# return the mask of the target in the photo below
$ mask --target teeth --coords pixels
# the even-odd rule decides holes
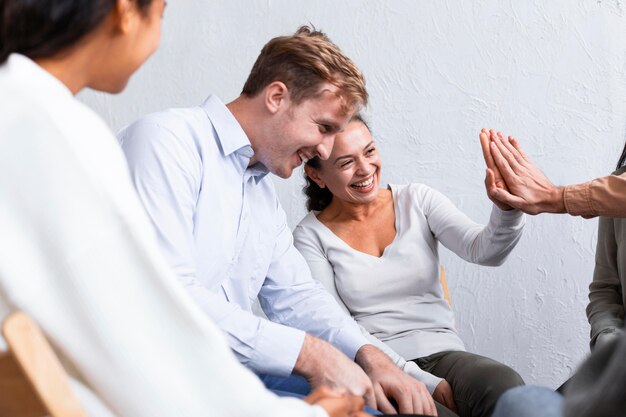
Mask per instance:
[[[357,183],[352,184],[353,187],[362,188],[364,188],[370,186],[373,182],[373,176],[368,179],[364,181]]]
[[[303,163],[307,163],[309,159],[309,158],[305,157],[307,156],[301,152],[298,152],[298,154]]]

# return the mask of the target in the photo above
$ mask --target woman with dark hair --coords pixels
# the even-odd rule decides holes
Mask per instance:
[[[295,243],[309,264],[313,277],[321,281],[347,313],[352,315],[372,342],[388,353],[398,366],[426,384],[435,400],[464,416],[489,416],[500,394],[512,387],[523,384],[521,377],[512,369],[494,360],[467,352],[455,329],[453,313],[444,298],[439,278],[438,242],[469,262],[493,266],[502,264],[520,238],[524,221],[523,214],[504,205],[493,207],[489,223],[485,226],[474,223],[455,207],[445,196],[424,184],[391,185],[387,188],[379,188],[382,163],[375,143],[368,128],[361,119],[354,119],[336,138],[332,152],[328,160],[310,159],[305,166],[307,206],[311,211],[294,230]],[[438,407],[439,415],[450,415],[451,411]]]
[[[75,380],[74,388],[90,416],[148,417],[265,416],[328,416],[357,416],[364,400],[325,390],[314,392],[306,401],[320,406],[312,406],[296,398],[280,398],[267,391],[259,380],[238,362],[218,329],[200,311],[180,287],[159,252],[153,230],[131,184],[126,161],[113,134],[96,114],[73,97],[85,87],[112,93],[121,91],[133,73],[158,46],[162,13],[165,5],[163,0],[4,0],[0,1],[0,255],[0,319],[16,309],[25,311],[39,323]]]

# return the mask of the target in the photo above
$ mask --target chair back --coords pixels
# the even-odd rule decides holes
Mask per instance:
[[[35,322],[26,314],[18,311],[9,315],[2,323],[2,334],[9,348],[7,352],[0,354],[0,416],[5,417],[87,417],[87,414],[80,404],[70,387],[69,378],[47,340]]]
[[[442,265],[440,265],[439,272],[439,277],[445,300],[447,301],[450,307],[451,309],[452,307],[451,298],[447,280],[446,275],[445,267]]]

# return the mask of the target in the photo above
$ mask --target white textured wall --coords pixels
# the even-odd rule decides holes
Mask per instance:
[[[622,0],[357,1],[321,0],[311,1],[181,0],[168,2],[161,49],[135,77],[124,94],[114,97],[86,92],[80,98],[96,108],[116,130],[144,113],[168,107],[198,104],[211,91],[228,101],[237,95],[262,45],[273,36],[294,32],[297,26],[310,21],[325,31],[355,60],[367,77],[371,100],[368,114],[384,160],[384,181],[400,183],[419,181],[441,190],[474,220],[487,221],[490,205],[482,189],[484,168],[476,134],[483,126],[493,126],[518,135],[526,151],[556,183],[574,183],[611,172],[625,137],[626,21]],[[466,264],[443,249],[460,333],[470,350],[502,360],[517,369],[528,382],[559,386],[588,350],[588,326],[584,312],[593,266],[596,222],[563,216],[545,215],[528,219],[525,235],[505,266],[495,269]],[[292,226],[305,214],[300,190],[301,170],[290,181],[276,181]]]

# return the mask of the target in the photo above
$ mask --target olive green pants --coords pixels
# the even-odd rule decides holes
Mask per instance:
[[[509,367],[492,359],[471,353],[459,351],[448,351],[434,354],[427,357],[418,358],[413,360],[421,369],[446,380],[451,386],[458,411],[459,417],[490,417],[497,401],[502,394],[509,389],[517,386],[524,385],[524,381],[518,373]],[[444,410],[438,405],[439,417],[445,417],[454,416],[454,413]]]

